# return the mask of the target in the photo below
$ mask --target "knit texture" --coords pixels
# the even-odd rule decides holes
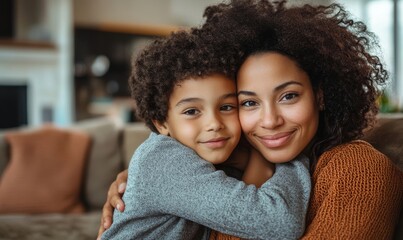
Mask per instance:
[[[389,159],[366,142],[362,141],[353,141],[353,142],[339,146],[323,154],[320,158],[313,175],[313,193],[307,217],[307,229],[303,239],[352,239],[356,240],[381,239],[390,239],[393,235],[395,223],[396,223],[403,203],[403,174]]]
[[[123,197],[126,207],[123,213],[115,211],[111,228],[105,231],[102,238],[109,239],[208,239],[209,232],[207,228],[250,239],[295,239],[303,235],[311,187],[307,158],[302,156],[289,163],[279,164],[275,174],[259,188],[225,175],[223,171],[216,170],[212,164],[202,159],[191,149],[184,146],[172,138],[152,133],[148,139],[137,149],[130,163],[127,189]]]
[[[370,240],[391,239],[393,235],[395,223],[396,223],[403,204],[403,173],[393,165],[388,158],[364,141],[354,141],[347,144],[341,145],[321,155],[319,159],[312,178],[313,190],[307,217],[307,229],[302,239],[339,239]],[[240,238],[230,236],[220,233],[212,232],[210,240],[235,240]]]

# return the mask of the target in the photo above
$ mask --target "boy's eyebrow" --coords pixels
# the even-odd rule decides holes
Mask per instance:
[[[176,107],[181,105],[185,103],[201,101],[203,100],[200,98],[185,98],[183,99],[182,99],[178,102],[177,102],[175,106],[176,106]],[[225,94],[220,97],[220,99],[235,98],[237,97],[237,94],[235,93],[227,93],[229,94]]]
[[[233,92],[233,93],[224,94],[221,98],[220,96],[220,99],[225,99],[235,97],[236,98],[237,97],[237,93]]]
[[[178,102],[177,102],[175,106],[176,106],[176,107],[189,102],[195,102],[203,100],[199,98],[185,98],[183,99],[182,99]]]
[[[283,89],[289,85],[295,84],[298,85],[303,86],[303,84],[297,81],[289,81],[287,82],[286,82],[274,88],[274,91],[278,91],[282,89]],[[251,91],[247,91],[243,90],[244,91],[239,91],[238,94],[239,95],[256,96],[256,93]]]

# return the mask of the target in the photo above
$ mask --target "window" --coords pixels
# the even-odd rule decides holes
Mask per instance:
[[[390,81],[386,89],[386,92],[390,97],[391,104],[396,105],[396,107],[403,111],[403,71],[402,67],[403,51],[403,17],[399,13],[403,12],[403,4],[401,0],[359,0],[355,1],[343,0],[338,1],[343,4],[350,13],[357,19],[366,23],[370,31],[374,32],[378,37],[381,50],[380,56],[382,56],[383,60],[386,65],[386,69],[390,72]]]

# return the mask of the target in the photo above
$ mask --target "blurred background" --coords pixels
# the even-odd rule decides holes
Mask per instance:
[[[202,15],[206,6],[221,2],[221,0],[39,0],[0,0],[0,129],[16,127],[24,125],[37,126],[47,122],[51,122],[61,126],[68,125],[77,121],[102,116],[111,116],[119,125],[137,120],[133,116],[133,109],[128,90],[127,81],[130,71],[130,63],[132,55],[137,53],[147,44],[154,39],[166,35],[175,30],[200,25],[203,21]],[[380,100],[382,112],[403,112],[403,0],[340,0],[356,19],[365,22],[371,31],[378,35],[382,50],[381,54],[392,78],[383,96]],[[301,1],[289,0],[290,4],[312,3],[331,4],[333,0]]]

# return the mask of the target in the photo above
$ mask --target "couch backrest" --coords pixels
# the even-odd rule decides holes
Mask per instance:
[[[374,147],[387,156],[403,171],[403,118],[380,118],[373,129],[367,132],[363,139],[371,143]],[[396,227],[394,239],[403,239],[403,208],[400,214],[399,220]]]
[[[363,139],[367,141],[374,146],[374,147],[387,156],[403,171],[403,118],[380,118],[374,128],[366,133]]]
[[[105,118],[97,118],[93,119],[80,121],[71,126],[71,129],[83,131],[89,134],[91,138],[91,145],[87,162],[83,187],[84,199],[85,203],[90,210],[95,209],[101,209],[106,200],[108,190],[111,183],[116,179],[116,175],[123,169],[123,158],[121,148],[122,144],[121,131],[111,119]]]
[[[132,157],[134,152],[141,143],[148,138],[149,135],[151,131],[145,124],[140,122],[136,122],[136,123],[127,124],[123,129],[123,137],[122,135],[123,140],[123,144],[122,149],[123,153],[124,167],[127,168]]]
[[[121,129],[119,129],[113,121],[107,118],[97,118],[88,120],[80,121],[66,128],[81,131],[88,133],[91,139],[90,147],[85,168],[84,182],[82,186],[84,204],[91,210],[101,209],[106,200],[108,190],[111,183],[116,179],[116,175],[123,169],[124,165],[121,147],[122,145],[122,141]],[[0,177],[9,162],[10,156],[8,143],[5,141],[4,136],[7,132],[14,131],[26,131],[33,130],[34,128],[23,127],[18,129],[11,129],[0,131]]]

